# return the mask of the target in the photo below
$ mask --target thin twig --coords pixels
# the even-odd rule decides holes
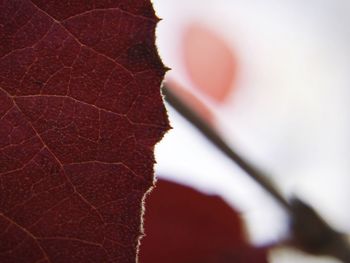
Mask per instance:
[[[163,84],[163,93],[167,102],[188,121],[197,128],[199,132],[222,152],[232,161],[236,164],[262,187],[287,211],[290,218],[290,230],[292,238],[291,245],[314,255],[329,255],[337,258],[346,263],[350,263],[350,248],[349,243],[345,240],[345,235],[336,231],[322,219],[314,209],[298,199],[293,199],[289,203],[271,182],[270,182],[265,174],[256,168],[242,157],[231,147],[227,144],[221,136],[188,105],[167,86]]]
[[[178,112],[187,120],[198,129],[198,131],[202,133],[206,139],[210,141],[214,145],[222,152],[232,161],[236,164],[261,186],[269,193],[289,212],[292,210],[289,203],[273,185],[267,178],[267,176],[257,169],[251,164],[247,161],[242,158],[236,151],[225,142],[223,138],[194,111],[169,88],[164,83],[163,88],[163,93],[167,102]]]

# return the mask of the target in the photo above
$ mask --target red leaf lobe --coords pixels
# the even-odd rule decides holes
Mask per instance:
[[[157,21],[150,1],[68,1],[10,0],[0,3],[0,100],[0,215],[0,262],[135,262],[138,240],[141,230],[141,205],[144,194],[153,183],[153,148],[169,127],[159,89],[165,70],[158,56],[154,43],[154,32]],[[150,79],[146,81],[145,71]]]

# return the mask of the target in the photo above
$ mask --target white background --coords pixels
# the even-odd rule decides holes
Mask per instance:
[[[349,156],[350,150],[350,118],[348,102],[350,97],[350,26],[350,2],[343,0],[287,0],[283,1],[271,0],[260,1],[256,0],[239,1],[233,0],[154,0],[154,6],[159,17],[163,19],[159,24],[157,32],[157,42],[161,56],[165,64],[172,69],[168,75],[190,86],[178,51],[183,30],[190,22],[200,22],[220,34],[231,44],[239,58],[239,70],[234,92],[225,105],[212,107],[216,114],[217,125],[225,138],[247,158],[266,171],[286,196],[295,195],[312,204],[336,229],[350,233],[350,190]],[[185,121],[170,109],[170,117],[173,128],[156,147],[157,174],[192,186],[205,192],[220,194],[229,203],[241,212],[246,221],[249,234],[253,243],[260,245],[278,240],[286,234],[286,217],[269,196],[209,144]],[[337,262],[327,258],[320,259],[278,251],[271,254],[271,262]]]

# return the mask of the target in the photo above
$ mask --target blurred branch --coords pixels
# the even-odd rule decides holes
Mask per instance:
[[[219,149],[226,156],[237,165],[277,200],[287,211],[291,210],[290,204],[287,201],[270,181],[267,176],[257,169],[251,164],[242,157],[231,147],[227,144],[221,136],[188,105],[168,87],[165,83],[162,89],[163,93],[167,102],[199,131],[203,136]]]
[[[250,163],[238,154],[233,148],[229,146],[221,136],[217,133],[215,129],[204,120],[188,105],[165,84],[162,89],[166,101],[179,113],[188,121],[210,142],[214,145],[227,157],[244,171],[248,175],[253,179],[273,197],[288,213],[290,217],[290,231],[292,238],[290,244],[308,253],[316,255],[327,255],[335,257],[341,260],[345,263],[350,263],[350,247],[344,235],[332,229],[317,213],[314,209],[298,199],[293,199],[289,203],[272,183],[265,174],[256,168]]]
[[[334,230],[319,216],[313,208],[298,199],[292,199],[291,202],[292,211],[291,216],[291,223],[290,228],[292,236],[292,240],[291,245],[313,255],[326,255],[335,257],[346,263],[350,263],[350,249],[349,244],[345,235]]]

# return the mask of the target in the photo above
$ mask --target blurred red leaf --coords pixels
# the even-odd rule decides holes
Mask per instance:
[[[153,183],[153,148],[169,127],[159,90],[160,84],[165,71],[154,46],[155,38],[154,30],[158,20],[149,1],[139,0],[127,1],[59,0],[5,0],[0,3],[0,208],[0,263],[19,262],[135,262],[140,226],[141,202],[144,194]]]
[[[185,31],[183,39],[183,57],[188,74],[195,87],[211,98],[218,102],[223,102],[232,89],[233,80],[235,79],[237,63],[231,47],[217,34],[203,26],[198,24],[191,24]]]
[[[146,209],[144,221],[144,225],[145,237],[141,240],[140,255],[140,263],[147,263],[161,262],[174,263],[262,263],[267,262],[266,255],[266,250],[252,247],[246,242],[242,225],[241,219],[238,214],[219,197],[215,196],[206,195],[187,187],[178,184],[163,180],[158,180],[156,186],[146,199]]]

